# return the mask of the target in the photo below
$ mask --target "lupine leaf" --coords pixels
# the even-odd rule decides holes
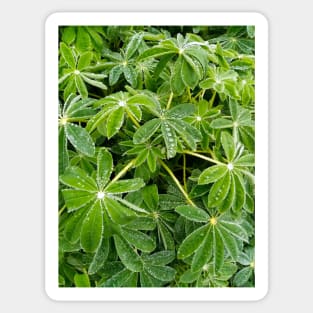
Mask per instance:
[[[140,178],[132,178],[134,179],[130,179],[120,180],[115,182],[111,182],[105,189],[105,191],[109,193],[116,194],[122,193],[135,191],[141,188],[145,185],[143,180]]]
[[[220,179],[226,174],[228,170],[226,166],[222,165],[215,165],[210,167],[205,170],[200,174],[198,182],[200,185],[205,184],[207,184],[215,182]]]
[[[158,129],[161,123],[160,120],[156,118],[157,119],[153,119],[147,122],[136,131],[133,138],[134,143],[137,144],[143,143],[147,141],[150,137],[154,135],[154,134]]]
[[[179,206],[174,210],[177,212],[181,215],[188,219],[192,221],[199,222],[207,222],[209,218],[209,215],[203,210],[197,207],[196,207],[189,205],[182,205],[184,206]]]

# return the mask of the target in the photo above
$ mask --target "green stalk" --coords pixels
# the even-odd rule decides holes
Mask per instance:
[[[126,173],[134,164],[136,159],[134,159],[130,161],[116,176],[111,180],[110,184],[116,181],[121,177],[126,174]]]
[[[59,210],[58,215],[61,216],[61,215],[65,209],[66,207],[66,205],[65,205]]]
[[[213,94],[210,100],[208,105],[208,109],[211,109],[213,105],[215,99],[216,93],[216,92],[214,89]]]
[[[183,179],[184,187],[185,191],[187,191],[186,176],[186,156],[187,155],[183,154]]]
[[[167,111],[170,107],[173,97],[173,96],[174,95],[172,91],[170,94],[170,96],[166,107]]]
[[[221,165],[225,165],[225,164],[219,161],[203,155],[190,151],[184,151],[182,152],[196,157],[201,158],[210,162]]]
[[[189,204],[195,207],[197,207],[196,206],[193,201],[189,198],[189,196],[180,183],[170,168],[160,159],[159,160],[159,161],[162,166],[168,173],[171,177],[175,183],[186,199]]]
[[[131,113],[132,112],[130,112],[126,109],[127,114],[128,116],[132,121],[137,128],[141,127],[140,126],[140,124],[138,122]]]

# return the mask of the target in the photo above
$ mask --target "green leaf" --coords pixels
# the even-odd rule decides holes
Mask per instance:
[[[127,103],[130,104],[142,105],[143,106],[153,114],[157,116],[160,116],[161,111],[161,107],[159,102],[154,98],[150,96],[142,94],[137,94],[128,99]]]
[[[67,168],[63,175],[60,176],[60,181],[64,184],[75,189],[93,192],[97,191],[97,185],[93,178],[87,175],[85,171],[78,167],[71,167]]]
[[[136,284],[135,286],[133,285],[133,281],[134,279],[137,280],[137,273],[131,272],[130,270],[126,269],[124,269],[111,277],[107,280],[105,281],[104,286],[104,287],[136,287]]]
[[[177,212],[181,215],[188,219],[192,221],[199,222],[207,222],[209,219],[209,215],[203,210],[197,207],[192,206],[188,205],[181,205],[183,206],[179,206],[174,210]]]
[[[88,132],[83,128],[75,124],[69,123],[68,122],[65,126],[65,132],[68,139],[73,146],[80,152],[88,156],[93,156],[95,153],[95,146],[93,141]]]
[[[218,118],[216,119],[215,119],[211,122],[210,127],[216,129],[229,128],[233,127],[233,121],[231,120],[226,119],[222,118]]]
[[[92,58],[92,53],[90,52],[85,52],[87,53],[83,53],[80,57],[78,61],[77,67],[78,71],[79,69],[80,71],[88,66],[89,66],[90,63]]]
[[[101,206],[100,201],[97,201],[88,213],[82,225],[81,234],[81,245],[83,249],[87,252],[95,252],[98,248],[101,242],[102,235],[103,229],[103,215]]]
[[[173,237],[171,233],[168,229],[162,222],[158,222],[158,231],[161,238],[160,238],[163,244],[165,250],[173,250],[175,247],[175,245]]]
[[[228,133],[228,132],[224,131],[221,134],[221,142],[227,159],[230,163],[233,160],[235,152],[235,146],[233,137]]]
[[[85,51],[90,50],[92,45],[91,44],[91,40],[89,35],[85,28],[86,27],[78,27],[77,33],[76,44],[77,49],[82,52]]]
[[[234,162],[235,167],[236,166],[251,167],[255,166],[255,159],[254,154],[248,154],[243,156]]]
[[[118,108],[109,114],[107,121],[107,135],[109,139],[115,135],[120,129],[124,121],[124,108],[122,107],[120,107]]]
[[[127,82],[134,88],[136,88],[137,84],[137,73],[133,67],[129,66],[124,66],[123,69],[124,76]]]
[[[105,188],[105,192],[115,194],[130,192],[138,190],[144,186],[145,184],[142,178],[134,178],[132,179],[128,179],[116,181],[111,183]]]
[[[88,91],[86,86],[81,76],[82,75],[75,75],[75,84],[77,89],[79,93],[82,97],[84,99],[88,97]]]
[[[182,79],[181,71],[182,63],[182,56],[180,55],[175,64],[170,81],[170,83],[171,89],[174,94],[179,96],[183,93],[185,89],[185,85]]]
[[[139,231],[135,230],[129,230],[125,228],[121,228],[120,233],[123,238],[129,243],[136,247],[138,249],[144,252],[150,252],[154,250],[156,246],[155,242],[152,238],[145,234]]]
[[[182,61],[181,70],[181,76],[184,83],[184,84],[192,89],[194,89],[197,85],[199,81],[200,77],[200,75],[199,71],[197,67],[193,62],[191,58],[184,54],[184,56],[183,54],[184,60]]]
[[[134,250],[124,239],[117,235],[114,235],[114,241],[117,253],[122,262],[125,266],[128,269],[134,272],[141,272],[143,269],[143,264],[140,257],[139,256]]]
[[[109,182],[111,174],[113,170],[113,161],[112,156],[110,152],[104,149],[101,149],[98,154],[97,157],[97,178],[96,176],[97,183],[100,189],[102,190],[107,183]]]
[[[179,281],[182,283],[191,283],[197,280],[199,277],[201,273],[201,271],[192,272],[190,268],[189,270],[185,271],[180,277]]]
[[[107,211],[108,211],[109,215],[113,222],[114,222],[121,225],[129,223],[135,216],[134,212],[117,201],[108,197],[103,198],[103,202]]]
[[[94,79],[92,79],[88,76],[93,76],[92,73],[88,73],[85,72],[81,73],[81,75],[80,75],[85,82],[90,85],[101,89],[104,90],[108,89],[107,88],[107,86],[101,82]]]
[[[233,237],[235,237],[242,241],[245,241],[247,244],[249,241],[249,237],[246,231],[241,225],[234,222],[225,220],[226,219],[221,219],[219,222],[219,226],[221,230],[226,231]]]
[[[173,280],[176,273],[176,271],[172,268],[168,266],[164,266],[150,265],[150,264],[145,266],[145,269],[149,274],[155,278],[165,282]]]
[[[215,182],[220,179],[226,174],[228,170],[226,166],[222,165],[214,165],[204,170],[200,175],[198,181],[199,185],[207,184]]]
[[[233,282],[235,286],[239,286],[240,287],[245,285],[252,275],[252,268],[250,267],[244,267],[244,268],[237,272],[234,278]]]
[[[86,214],[86,210],[83,209],[76,212],[68,219],[66,224],[64,228],[64,235],[65,239],[74,244],[75,243],[80,239],[81,227],[84,220]]]
[[[167,150],[167,159],[169,159],[175,156],[176,154],[177,146],[177,142],[176,135],[174,131],[171,127],[169,123],[163,120],[161,124],[161,129]]]
[[[161,122],[160,121],[158,118],[156,118],[147,122],[138,129],[135,133],[133,137],[133,140],[134,144],[138,144],[146,142],[149,138],[151,138],[154,134],[159,128]]]
[[[94,274],[102,267],[104,263],[107,259],[109,254],[109,239],[107,238],[103,238],[100,246],[96,252],[89,266],[88,270],[88,274]]]
[[[175,252],[173,251],[168,250],[166,251],[162,251],[156,252],[150,255],[145,258],[145,263],[150,263],[148,264],[154,265],[163,266],[168,264],[174,260],[175,258]]]
[[[74,41],[76,37],[76,31],[75,27],[71,26],[64,28],[62,35],[62,41],[66,43],[67,45],[71,45]]]
[[[197,229],[186,237],[180,246],[177,253],[177,256],[179,259],[183,259],[193,254],[198,248],[201,244],[205,238],[208,231],[208,227],[209,226],[205,225]]]
[[[62,174],[68,165],[69,163],[69,157],[67,147],[67,143],[64,127],[61,127],[59,131],[58,144],[59,153],[58,154],[58,158],[59,164],[58,162],[59,171],[59,175]]]
[[[62,190],[62,193],[69,213],[70,212],[79,209],[87,204],[96,198],[95,194],[85,191],[69,189],[64,189],[66,190]]]
[[[89,287],[91,286],[90,283],[89,277],[87,273],[79,274],[76,273],[74,276],[74,282],[76,287]]]
[[[145,203],[146,204],[148,209],[152,212],[156,210],[158,207],[159,201],[159,197],[157,185],[153,184],[155,185],[149,185],[142,189],[141,194]]]
[[[238,257],[239,253],[239,249],[236,241],[233,236],[229,235],[231,234],[223,228],[221,227],[216,227],[216,229],[219,233],[220,237],[221,236],[224,246],[229,254],[233,261],[236,261]]]
[[[227,172],[223,177],[214,183],[210,191],[208,198],[208,207],[218,207],[223,201],[226,197],[228,193],[230,186],[231,180],[229,172]]]
[[[210,259],[212,255],[213,249],[213,232],[209,230],[207,233],[205,238],[199,247],[196,251],[192,260],[191,269],[192,272],[196,272],[202,269],[205,264],[207,264]]]
[[[142,40],[142,34],[140,33],[135,33],[131,38],[128,44],[127,43],[125,54],[127,59],[130,59],[134,54],[137,50]]]
[[[141,54],[138,59],[139,61],[142,60],[150,58],[155,58],[169,54],[170,54],[174,55],[175,53],[167,48],[161,47],[153,47],[149,49],[148,49]]]
[[[220,236],[218,231],[217,231],[215,226],[213,226],[213,260],[212,258],[215,272],[219,272],[218,271],[222,266],[224,262],[224,245],[221,236]]]
[[[232,206],[236,196],[235,191],[235,185],[233,177],[233,175],[232,174],[230,178],[231,178],[229,190],[227,195],[223,201],[218,207],[218,211],[221,213],[223,213],[229,210]]]
[[[245,190],[243,182],[241,177],[239,177],[235,172],[233,176],[233,177],[235,185],[235,191],[236,195],[233,204],[233,211],[235,212],[239,212],[243,207],[245,203]]]
[[[76,61],[72,52],[72,51],[65,43],[61,42],[60,45],[60,52],[65,61],[71,69],[75,69],[76,67]]]
[[[112,86],[117,83],[118,79],[119,81],[120,75],[121,75],[123,71],[123,67],[121,65],[117,65],[112,68],[109,73],[109,85]]]

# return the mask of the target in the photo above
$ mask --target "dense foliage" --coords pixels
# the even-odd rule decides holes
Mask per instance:
[[[254,28],[249,26],[215,27],[74,26],[66,26],[59,29],[59,286],[67,287],[254,287]]]

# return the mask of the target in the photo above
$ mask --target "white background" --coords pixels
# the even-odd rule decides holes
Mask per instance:
[[[210,312],[271,312],[275,310],[291,312],[295,310],[309,311],[312,306],[312,264],[312,222],[313,208],[311,200],[312,152],[312,79],[312,13],[312,3],[306,0],[288,1],[191,0],[190,2],[169,0],[145,1],[65,0],[33,0],[23,1],[11,0],[2,4],[0,15],[0,43],[1,111],[0,129],[1,139],[0,238],[1,250],[0,265],[1,270],[0,279],[1,292],[0,311],[5,312],[73,312],[77,313],[89,311],[114,312],[205,311]],[[102,303],[54,302],[47,297],[44,291],[44,200],[43,196],[44,186],[44,120],[44,21],[49,14],[58,11],[256,11],[264,14],[269,19],[270,37],[270,100],[269,108],[270,122],[270,269],[269,292],[265,299],[257,302],[227,302],[182,303],[172,302],[148,303]]]

